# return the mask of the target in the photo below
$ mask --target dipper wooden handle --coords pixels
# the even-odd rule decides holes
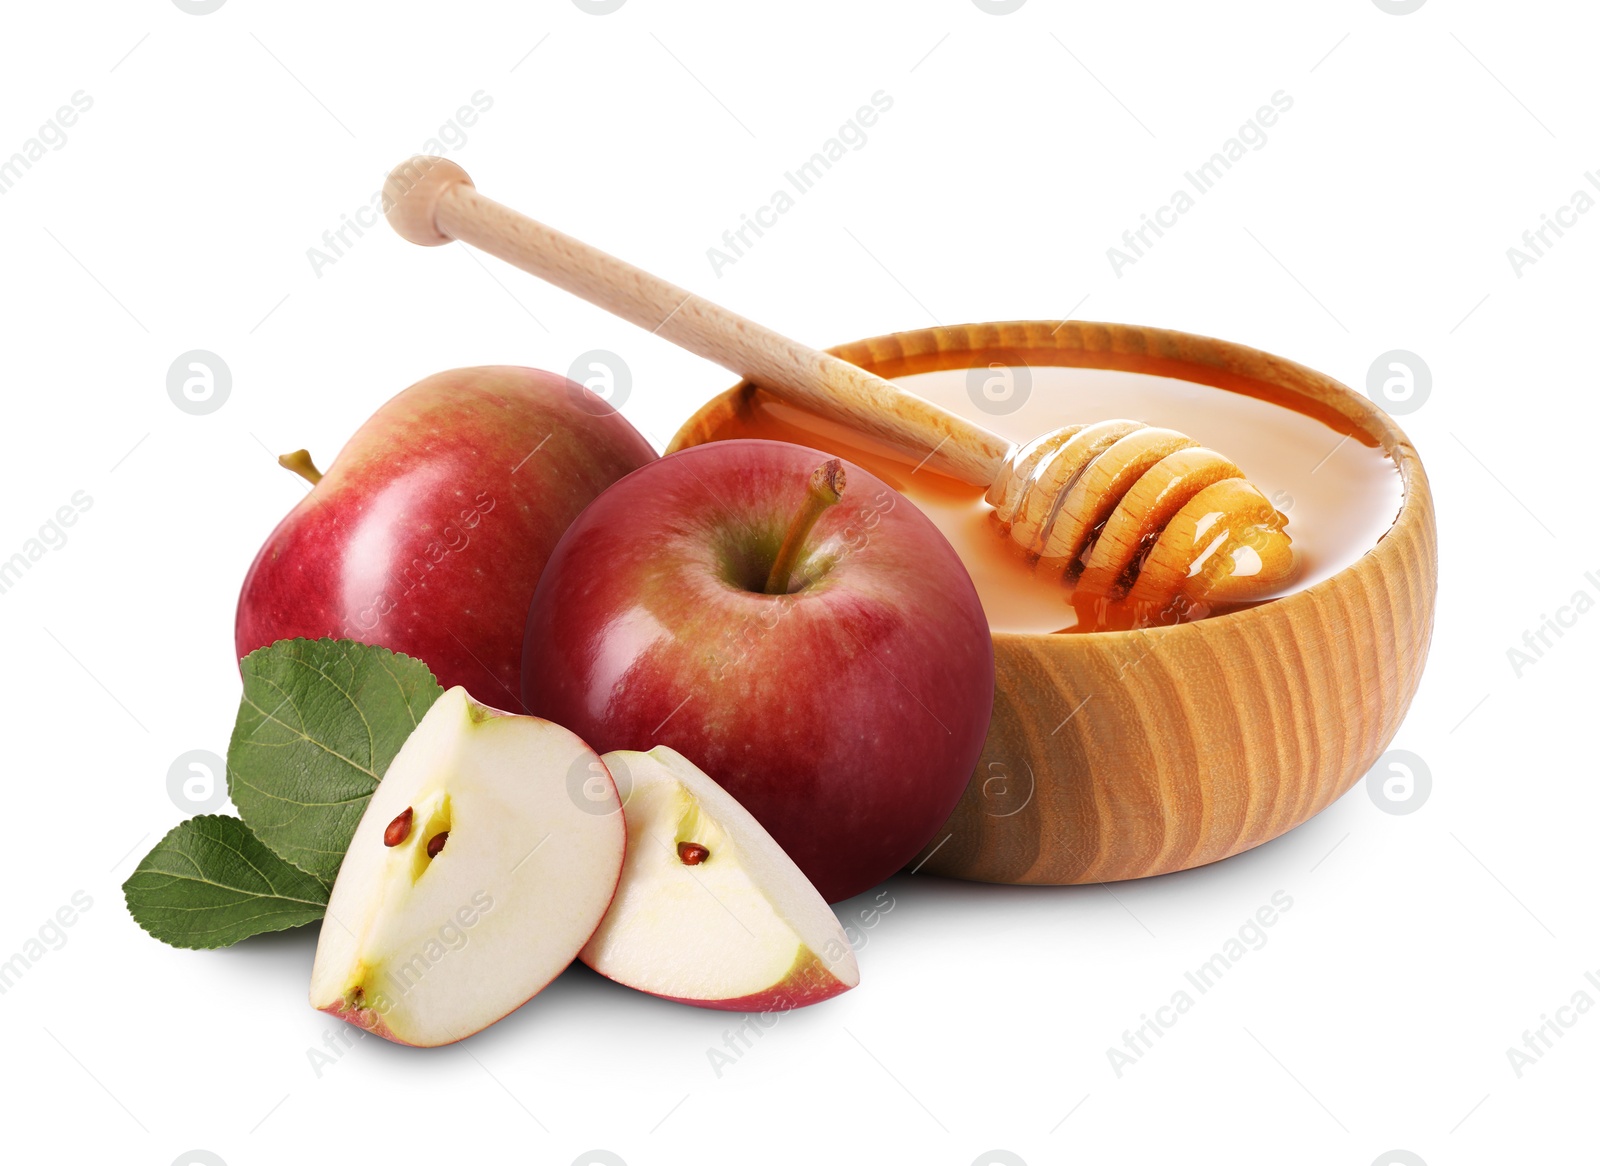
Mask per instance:
[[[1148,620],[1181,596],[1243,598],[1268,592],[1291,574],[1295,560],[1283,517],[1231,462],[1180,434],[1127,420],[1061,428],[1019,446],[841,359],[805,346],[480,195],[463,169],[444,159],[418,156],[394,170],[384,186],[389,220],[401,236],[422,246],[465,241],[743,376],[784,399],[851,426],[935,471],[984,488],[1005,533],[1017,546],[1075,580],[1084,598],[1116,610],[1097,619]]]
[[[416,157],[396,168],[384,184],[388,220],[403,238],[426,247],[459,240],[506,261],[760,385],[792,403],[842,421],[943,474],[986,488],[996,480],[1013,448],[1012,443],[861,368],[793,340],[502,205],[479,193],[461,167],[442,158]]]

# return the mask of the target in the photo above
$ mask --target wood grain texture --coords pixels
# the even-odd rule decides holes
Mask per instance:
[[[1090,634],[995,634],[996,696],[988,738],[972,781],[952,817],[913,865],[925,872],[982,881],[1037,884],[1104,882],[1160,874],[1217,861],[1277,837],[1325,808],[1364,776],[1392,739],[1417,688],[1431,637],[1437,582],[1437,553],[1433,499],[1418,454],[1398,426],[1365,398],[1315,370],[1245,346],[1167,330],[1103,323],[1043,321],[966,325],[895,334],[840,346],[833,353],[886,377],[999,362],[1117,369],[1172,376],[1285,403],[1391,455],[1402,475],[1404,502],[1394,525],[1373,550],[1331,579],[1261,606],[1180,626]],[[735,435],[758,390],[746,382],[714,398],[681,428],[670,449]]]
[[[425,247],[459,239],[757,383],[781,390],[789,401],[835,415],[947,475],[984,487],[994,480],[1012,446],[980,425],[899,390],[863,367],[802,344],[529,217],[480,193],[460,166],[443,158],[415,157],[395,168],[386,181],[387,218],[400,236]]]

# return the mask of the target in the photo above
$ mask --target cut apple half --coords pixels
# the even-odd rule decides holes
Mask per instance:
[[[501,712],[478,703],[458,686],[441,695],[408,738],[369,801],[338,874],[319,937],[309,994],[313,1006],[402,1044],[435,1047],[478,1032],[527,1001],[570,964],[605,914],[619,880],[627,840],[619,797],[602,760],[572,732],[545,720]]]
[[[579,957],[594,970],[622,984],[651,994],[704,1007],[750,1012],[787,1010],[828,999],[857,985],[860,976],[851,944],[825,900],[755,818],[711,778],[675,750],[660,745],[648,753],[624,751],[605,754],[604,762],[626,794],[627,853],[621,881],[609,911]]]

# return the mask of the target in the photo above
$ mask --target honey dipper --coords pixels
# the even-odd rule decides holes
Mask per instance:
[[[1261,596],[1285,581],[1295,565],[1284,517],[1231,461],[1174,431],[1119,419],[1058,429],[1020,446],[844,360],[805,346],[497,203],[478,192],[462,168],[442,158],[416,157],[394,169],[383,188],[388,220],[401,237],[425,247],[459,240],[521,268],[756,383],[783,400],[841,422],[939,473],[987,489],[986,499],[1010,539],[1026,553],[1075,580],[1075,598],[1122,610],[1123,618],[1100,616],[1098,623],[1124,623],[1169,609],[1176,601],[1233,602]]]

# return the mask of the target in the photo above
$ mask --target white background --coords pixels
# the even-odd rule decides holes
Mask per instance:
[[[0,201],[5,371],[0,558],[15,552],[78,490],[94,505],[0,602],[7,803],[0,959],[21,947],[79,889],[94,905],[0,1000],[9,1159],[167,1163],[200,1146],[229,1164],[366,1160],[567,1162],[597,1146],[630,1163],[871,1161],[1371,1163],[1402,1147],[1430,1165],[1591,1156],[1600,1010],[1586,1014],[1519,1079],[1505,1054],[1600,970],[1592,868],[1596,615],[1587,614],[1519,678],[1506,652],[1579,590],[1600,594],[1593,483],[1595,270],[1600,214],[1588,214],[1519,278],[1505,252],[1599,170],[1591,5],[1434,1],[1398,17],[1366,1],[1066,5],[1035,0],[1002,17],[962,0],[772,5],[630,1],[613,15],[586,15],[569,0],[464,5],[229,1],[215,15],[187,16],[167,0],[8,6],[0,87],[0,158],[21,146],[78,89],[94,106]],[[1362,388],[1375,356],[1402,347],[1432,368],[1432,396],[1403,421],[1431,473],[1440,512],[1441,589],[1431,663],[1395,745],[1426,760],[1433,793],[1415,814],[1381,813],[1362,785],[1295,833],[1216,867],[1112,888],[998,888],[902,876],[860,955],[863,985],[835,1002],[786,1017],[718,1078],[705,1053],[736,1018],[651,1000],[577,969],[507,1021],[459,1046],[429,1053],[365,1039],[317,1076],[306,1054],[338,1026],[304,1002],[315,928],[205,954],[162,947],[127,918],[118,886],[181,813],[166,795],[167,767],[186,750],[224,751],[238,695],[231,626],[238,585],[256,547],[303,489],[271,456],[304,444],[325,461],[374,407],[426,373],[501,361],[565,371],[577,353],[606,347],[633,369],[626,414],[658,445],[730,376],[521,274],[453,247],[424,252],[377,228],[318,275],[306,251],[371,197],[389,166],[420,148],[479,89],[494,100],[455,155],[492,195],[798,337],[823,344],[940,322],[1075,316],[1188,329],[1277,351]],[[705,252],[880,88],[894,108],[747,256],[715,276]],[[1145,258],[1116,276],[1105,252],[1279,89],[1294,108]],[[1280,889],[1294,905],[1246,959],[1120,1078],[1105,1053]],[[226,359],[234,389],[217,413],[188,416],[165,393],[172,359],[200,347]]]

